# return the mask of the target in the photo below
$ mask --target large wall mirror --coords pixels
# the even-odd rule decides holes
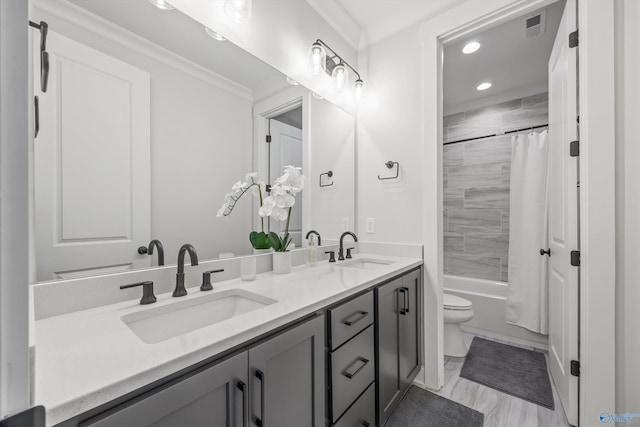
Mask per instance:
[[[277,169],[290,162],[302,167],[307,180],[303,192],[298,195],[291,228],[297,245],[301,245],[308,229],[317,229],[325,239],[336,239],[344,228],[355,229],[354,117],[300,86],[293,87],[283,74],[229,42],[216,40],[216,34],[176,10],[161,10],[146,0],[31,0],[31,21],[48,23],[49,83],[46,93],[40,87],[40,40],[33,40],[34,93],[39,103],[39,132],[34,141],[34,191],[32,196],[35,230],[33,237],[36,281],[45,281],[97,275],[157,266],[159,257],[137,252],[155,238],[163,244],[166,265],[175,264],[179,246],[191,242],[201,261],[253,253],[248,234],[260,226],[256,201],[247,193],[223,220],[215,215],[235,183],[255,170],[265,182],[279,175]],[[267,147],[264,137],[268,132],[277,143]],[[273,219],[267,228],[279,230]],[[319,175],[332,170],[331,178]]]

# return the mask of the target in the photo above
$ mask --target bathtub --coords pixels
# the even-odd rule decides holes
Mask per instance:
[[[463,331],[479,335],[498,339],[510,343],[527,346],[548,351],[548,337],[505,322],[506,308],[506,299],[508,284],[504,282],[476,279],[458,276],[444,275],[444,292],[456,295],[469,300],[473,303],[474,318],[470,321],[461,325]]]

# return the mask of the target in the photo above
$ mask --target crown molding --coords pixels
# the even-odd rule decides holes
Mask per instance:
[[[324,20],[328,22],[350,45],[357,50],[359,48],[362,31],[362,28],[346,10],[338,0],[306,0],[321,16]]]
[[[31,0],[32,8],[42,13],[56,17],[82,29],[100,36],[145,56],[165,64],[177,70],[218,88],[249,101],[253,101],[253,95],[250,89],[231,80],[173,52],[150,41],[111,22],[80,7],[64,0]],[[56,28],[49,28],[55,32]]]

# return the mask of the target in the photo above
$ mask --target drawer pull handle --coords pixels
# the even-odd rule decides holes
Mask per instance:
[[[409,307],[410,303],[409,298],[409,288],[405,287],[401,287],[399,290],[400,293],[402,293],[403,299],[402,303],[402,307],[400,310],[400,315],[405,315],[410,312],[409,311]]]
[[[369,313],[365,311],[359,311],[355,313],[354,313],[348,317],[344,320],[343,321],[344,325],[351,326],[357,323],[369,315]]]
[[[238,381],[237,384],[237,388],[241,391],[242,395],[242,427],[246,427],[246,422],[247,402],[246,389],[246,385],[243,381]]]
[[[358,359],[348,368],[343,372],[343,375],[350,379],[354,378],[369,362],[369,360],[362,357],[358,357]],[[355,371],[351,372],[350,371],[351,368],[358,363],[362,363],[361,364]]]

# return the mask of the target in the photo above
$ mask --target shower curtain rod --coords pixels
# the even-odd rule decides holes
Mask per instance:
[[[531,126],[524,128],[506,131],[504,133],[488,135],[460,140],[447,142],[443,143],[443,145],[455,144],[458,143],[465,142],[482,139],[492,137],[500,136],[508,134],[522,132],[522,131],[531,130],[544,127],[548,127],[548,124],[542,124],[544,125]]]

